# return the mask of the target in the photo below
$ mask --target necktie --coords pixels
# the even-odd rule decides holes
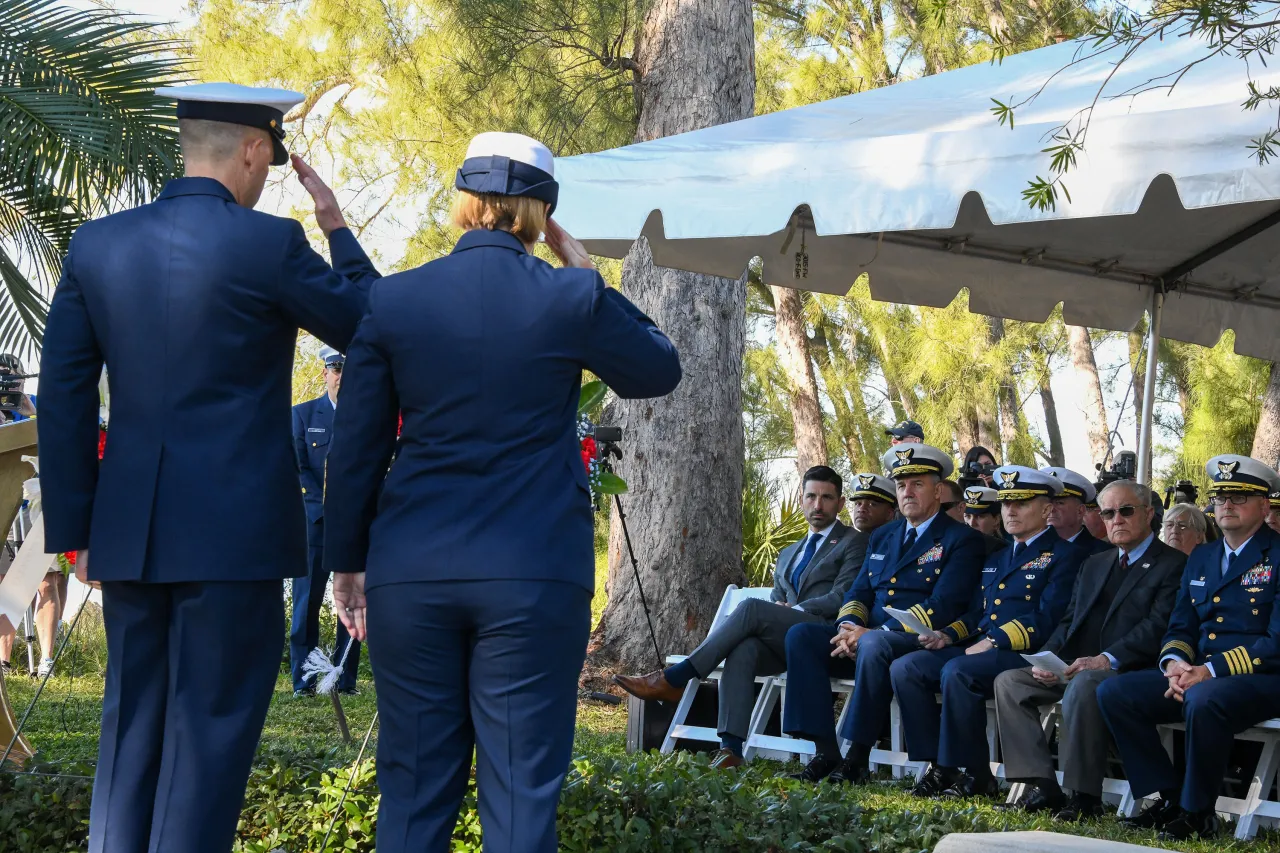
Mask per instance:
[[[820,534],[815,533],[811,534],[800,559],[793,570],[792,579],[792,585],[798,592],[800,579],[804,570],[812,559],[821,538]]]
[[[1013,551],[1013,559],[1016,563],[1021,557],[1027,548],[1027,544],[1022,542],[1016,542]]]
[[[1121,552],[1119,563],[1121,570],[1127,570],[1129,563],[1127,553]]]
[[[904,542],[904,553],[908,552],[915,546],[917,539],[917,534],[915,528],[909,526]]]

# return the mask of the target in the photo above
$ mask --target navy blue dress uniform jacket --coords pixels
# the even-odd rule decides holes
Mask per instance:
[[[1083,559],[1098,553],[1115,548],[1108,541],[1094,537],[1087,529],[1083,528],[1072,543],[1081,550]]]
[[[180,178],[169,183],[154,202],[82,225],[75,233],[49,313],[41,365],[41,406],[38,424],[47,551],[54,552],[91,548],[90,579],[164,582],[268,580],[303,575],[307,568],[305,520],[290,429],[291,365],[299,326],[340,350],[347,346],[363,313],[374,269],[348,229],[330,235],[333,269],[311,248],[299,223],[240,206],[224,186],[210,178]],[[111,436],[101,467],[97,461],[98,383],[104,362],[108,368],[111,399]]]
[[[1177,600],[1163,644],[1161,656],[1173,655],[1193,665],[1211,664],[1216,677],[1257,673],[1280,674],[1280,608],[1277,604],[1277,585],[1280,579],[1280,536],[1264,525],[1253,536],[1234,560],[1225,576],[1220,567],[1225,550],[1223,541],[1202,544],[1192,551],[1185,567]]]
[[[528,253],[518,239],[506,232],[474,230],[463,235],[450,255],[379,281],[371,289],[369,309],[349,349],[329,457],[325,512],[325,569],[335,572],[367,571],[366,590],[393,582],[495,579],[560,580],[593,589],[592,514],[576,430],[581,371],[589,369],[622,398],[658,397],[672,391],[682,377],[677,352],[665,335],[618,291],[608,288],[594,270],[557,269]],[[397,410],[404,411],[399,453],[387,474],[396,442]]]
[[[981,589],[968,613],[942,630],[958,643],[983,636],[989,637],[999,649],[1016,652],[1034,652],[1048,639],[1060,621],[1069,603],[1079,567],[1086,554],[1082,549],[1059,536],[1050,526],[1015,557],[1016,544],[989,557],[981,572]]]
[[[866,627],[904,630],[902,625],[883,611],[886,606],[909,611],[930,628],[944,624],[964,613],[973,598],[985,552],[983,535],[939,511],[908,552],[904,550],[907,521],[899,517],[874,531],[868,544],[863,566],[846,597],[836,623],[847,621]]]
[[[335,408],[326,393],[319,398],[303,402],[293,407],[293,436],[303,500],[308,523],[309,535],[320,529],[316,524],[322,519],[326,461],[333,430]],[[316,541],[312,544],[320,545],[323,541]]]

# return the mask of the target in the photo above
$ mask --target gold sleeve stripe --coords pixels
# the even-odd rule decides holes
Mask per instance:
[[[969,632],[965,624],[962,620],[957,620],[946,627],[952,630],[956,636],[957,640],[962,641],[969,636]]]
[[[1179,640],[1173,640],[1166,643],[1161,653],[1162,655],[1171,652],[1178,652],[1185,656],[1188,662],[1193,662],[1196,657],[1195,652],[1189,644]]]
[[[1000,629],[1008,635],[1010,639],[1011,647],[1012,651],[1021,651],[1030,648],[1030,639],[1028,633],[1018,620],[1014,620],[999,626]]]
[[[1242,646],[1225,651],[1223,655],[1227,662],[1231,675],[1253,674],[1253,664],[1247,649]]]
[[[926,610],[922,605],[917,604],[910,609],[910,612],[928,628],[932,629],[933,628],[930,616]]]
[[[842,608],[839,613],[838,618],[842,619],[846,617],[851,617],[866,624],[868,613],[866,606],[860,601],[855,600],[847,603]]]

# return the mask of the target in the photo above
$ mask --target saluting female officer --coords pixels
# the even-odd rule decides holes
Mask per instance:
[[[593,584],[592,513],[575,429],[581,372],[590,369],[623,398],[657,397],[673,391],[681,376],[677,351],[657,326],[597,274],[583,248],[548,219],[558,199],[551,152],[525,135],[486,132],[473,139],[457,176],[453,220],[465,232],[450,255],[375,283],[369,310],[351,344],[328,464],[325,564],[334,573],[338,613],[357,641],[368,636],[381,722],[376,769],[381,793],[377,845],[380,853],[448,850],[475,748],[480,817],[487,851],[555,851],[557,801],[571,755],[578,676],[584,659]],[[529,253],[542,232],[567,268],[557,270]],[[389,472],[400,410],[404,418],[401,450]]]

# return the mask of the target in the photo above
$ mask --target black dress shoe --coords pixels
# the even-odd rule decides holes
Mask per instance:
[[[869,769],[865,760],[860,761],[859,756],[851,755],[843,760],[837,768],[826,777],[826,781],[833,784],[860,784],[864,782],[869,774]]]
[[[1065,798],[1060,788],[1027,782],[1022,793],[1012,804],[1008,804],[1005,808],[1016,809],[1030,813],[1060,809],[1065,804]]]
[[[1220,829],[1219,819],[1214,809],[1197,812],[1189,812],[1180,809],[1176,815],[1164,825],[1163,829],[1159,833],[1159,837],[1166,840],[1183,841],[1189,840],[1197,836],[1202,839],[1207,839],[1217,835]]]
[[[832,757],[818,752],[800,773],[788,774],[790,778],[813,783],[819,782],[828,776],[843,763],[838,753]]]
[[[922,797],[935,797],[940,795],[950,787],[955,782],[959,775],[958,770],[951,768],[944,768],[932,763],[930,763],[918,781],[912,789],[914,795]]]
[[[1100,817],[1106,809],[1100,797],[1078,793],[1073,793],[1066,803],[1064,807],[1055,814],[1056,819],[1067,822],[1075,822]]]
[[[966,798],[982,796],[991,796],[999,792],[999,785],[995,777],[989,773],[978,779],[968,773],[964,773],[950,786],[942,793],[942,797],[955,798]]]
[[[1177,817],[1180,811],[1178,804],[1175,800],[1166,799],[1162,798],[1136,816],[1129,818],[1121,818],[1120,823],[1128,828],[1137,829],[1163,829],[1165,825]]]

